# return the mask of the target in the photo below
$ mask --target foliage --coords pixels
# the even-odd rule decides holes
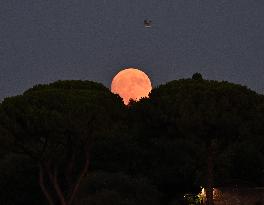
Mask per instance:
[[[262,177],[264,168],[263,151],[260,144],[255,144],[252,139],[251,141],[244,141],[231,144],[227,149],[218,156],[217,160],[218,162],[216,168],[216,173],[218,184],[222,185],[227,184],[235,180],[237,185],[242,186],[263,186],[263,181]]]
[[[186,205],[200,205],[201,203],[201,202],[198,196],[196,195],[191,194],[187,194],[184,196]]]
[[[196,172],[199,166],[200,160],[200,149],[199,145],[183,139],[151,139],[148,141],[140,141],[143,139],[122,135],[118,137],[102,139],[94,144],[92,155],[92,170],[103,170],[109,172],[118,172],[120,171],[129,175],[146,177],[154,183],[163,192],[167,194],[175,194],[175,192],[184,190],[188,191],[190,187],[195,187],[199,185],[194,184]]]
[[[9,205],[13,205],[20,204],[18,205],[37,204],[42,205],[46,204],[43,196],[39,187],[38,181],[36,180],[38,177],[38,167],[33,163],[31,159],[22,155],[9,154],[1,158],[0,163],[0,204]]]
[[[155,205],[159,204],[160,193],[156,189],[155,187],[148,182],[148,180],[141,178],[133,178],[127,175],[119,173],[94,172],[96,173],[89,174],[83,182],[81,186],[80,192],[77,197],[76,205],[106,205],[104,204],[113,205],[143,205],[147,204],[151,205]]]
[[[5,99],[2,103],[0,109],[1,123],[5,134],[11,139],[10,148],[13,152],[26,155],[30,157],[36,162],[39,167],[40,186],[50,204],[55,203],[59,200],[62,205],[66,203],[71,204],[79,185],[81,179],[87,171],[89,165],[91,144],[94,138],[101,136],[102,134],[107,135],[113,122],[113,118],[118,116],[118,111],[121,110],[121,100],[117,96],[112,94],[106,89],[102,90],[102,88],[93,90],[84,88],[94,88],[96,83],[91,83],[91,87],[86,81],[83,86],[79,81],[71,81],[65,82],[61,81],[47,86],[38,86],[24,93],[23,95]],[[55,193],[49,193],[48,186],[54,187]]]
[[[75,204],[120,205],[147,204],[180,204],[179,200],[186,193],[197,192],[199,185],[205,185],[210,171],[216,185],[224,185],[225,181],[236,179],[249,182],[259,186],[263,185],[260,179],[264,166],[264,136],[264,97],[242,86],[230,83],[205,80],[197,72],[192,78],[173,81],[152,90],[149,98],[144,98],[137,102],[130,101],[129,106],[124,106],[120,97],[111,93],[107,88],[100,84],[88,81],[60,81],[47,85],[38,85],[26,91],[23,95],[7,98],[0,104],[0,177],[1,189],[0,194],[1,204],[23,204],[23,200],[30,204],[36,204],[36,201],[43,201],[46,189],[55,204],[73,204],[71,200],[77,194]],[[72,190],[81,186],[80,192]],[[37,188],[39,184],[44,194]],[[211,167],[208,159],[211,155]],[[31,198],[28,193],[35,194]],[[16,198],[11,195],[22,196]]]
[[[201,74],[199,73],[195,73],[194,75],[193,73],[192,79],[195,80],[203,80],[203,78]]]
[[[203,80],[199,74],[195,74],[192,79],[185,79],[173,81],[152,90],[149,99],[145,99],[131,106],[131,120],[133,125],[133,129],[137,130],[134,134],[140,138],[142,135],[151,138],[164,138],[183,139],[188,140],[192,143],[199,144],[201,149],[200,162],[197,167],[197,184],[207,184],[212,193],[213,180],[217,163],[216,158],[221,152],[224,152],[228,145],[241,140],[245,140],[253,136],[262,134],[256,130],[261,130],[261,124],[256,120],[256,116],[258,116],[258,120],[263,119],[263,114],[258,114],[258,108],[263,102],[262,96],[242,86],[226,82],[222,82]],[[195,180],[193,183],[188,183],[190,189],[192,184],[195,184]],[[137,118],[142,120],[138,123]]]

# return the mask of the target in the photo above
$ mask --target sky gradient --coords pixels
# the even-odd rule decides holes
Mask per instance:
[[[97,81],[110,88],[112,78],[123,68],[130,67],[136,67],[148,74],[154,86],[176,79],[189,77],[196,72],[201,72],[206,79],[224,80],[245,85],[260,93],[264,93],[264,1],[250,0],[129,0],[13,0],[0,0],[0,99],[21,93],[36,84],[52,82],[61,79],[77,79]],[[151,19],[153,23],[153,28],[144,28],[143,23],[144,19]]]

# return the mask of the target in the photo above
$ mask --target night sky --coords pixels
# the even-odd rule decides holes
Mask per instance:
[[[154,86],[176,79],[189,77],[196,72],[201,72],[206,79],[225,80],[245,85],[260,93],[264,93],[264,1],[257,0],[127,0],[0,0],[0,99],[21,93],[36,84],[52,82],[61,79],[76,79],[99,81],[109,88],[112,79],[117,72],[126,67],[138,67],[149,75]],[[153,23],[153,28],[144,28],[143,23],[144,19],[151,19]]]

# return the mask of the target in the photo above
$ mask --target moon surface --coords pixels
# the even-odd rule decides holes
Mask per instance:
[[[148,76],[142,71],[138,69],[132,68],[128,68],[121,71],[113,78],[111,86],[111,91],[116,94],[118,94],[123,98],[124,104],[128,104],[130,99],[137,101],[141,98],[144,97],[148,97],[149,93],[152,89],[151,82]]]

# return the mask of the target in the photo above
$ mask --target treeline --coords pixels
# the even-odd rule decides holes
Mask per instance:
[[[47,85],[38,85],[17,96],[6,98],[0,105],[0,204],[9,205],[17,204],[82,205],[179,205],[185,193],[196,193],[200,191],[200,186],[206,187],[208,200],[212,205],[212,187],[233,185],[264,186],[264,97],[243,86],[230,83],[204,80],[200,74],[194,74],[192,78],[172,81],[153,89],[149,97],[125,106],[119,96],[112,93],[101,84],[89,81],[60,81]]]

